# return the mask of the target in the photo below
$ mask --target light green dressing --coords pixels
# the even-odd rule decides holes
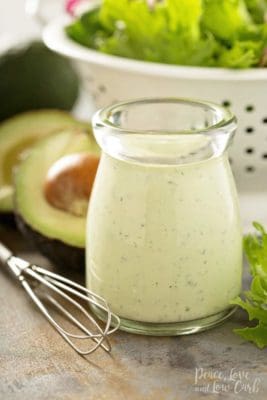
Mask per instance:
[[[87,230],[87,286],[105,298],[115,313],[122,317],[138,321],[163,323],[193,320],[220,312],[229,306],[229,301],[239,294],[241,287],[242,261],[242,241],[237,198],[231,170],[226,156],[180,166],[136,164],[118,160],[104,154],[101,160],[90,203]]]

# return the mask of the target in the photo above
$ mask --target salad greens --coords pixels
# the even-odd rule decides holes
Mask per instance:
[[[233,330],[243,338],[256,344],[260,348],[267,346],[267,234],[263,227],[258,223],[254,223],[254,226],[260,235],[249,235],[244,238],[244,249],[250,265],[250,271],[253,279],[251,285],[250,290],[244,293],[244,300],[239,297],[233,301],[233,304],[238,305],[248,312],[249,320],[256,320],[257,324],[253,327],[249,327]]]
[[[84,13],[66,28],[68,36],[79,43],[93,49],[109,54],[141,60],[171,64],[238,68],[246,68],[260,66],[267,66],[267,62],[264,56],[267,46],[267,24],[264,19],[267,11],[267,0],[163,0],[159,1],[137,0],[103,0],[100,6]]]

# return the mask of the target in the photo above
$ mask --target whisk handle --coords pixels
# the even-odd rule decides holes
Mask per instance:
[[[0,263],[2,264],[6,264],[6,263],[11,256],[13,255],[11,251],[4,245],[0,241]]]

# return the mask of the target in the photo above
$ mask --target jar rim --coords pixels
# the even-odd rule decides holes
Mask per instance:
[[[93,125],[97,128],[106,128],[111,129],[117,134],[121,134],[125,135],[129,134],[142,135],[146,134],[153,135],[166,135],[171,134],[172,136],[186,134],[196,135],[203,134],[210,134],[219,129],[223,129],[230,125],[236,127],[237,121],[235,115],[227,108],[216,103],[208,101],[193,98],[173,97],[149,97],[143,98],[133,99],[116,103],[103,108],[97,111],[93,117]],[[138,105],[159,104],[166,104],[187,105],[215,113],[213,114],[218,116],[218,121],[202,128],[193,129],[175,130],[160,129],[158,130],[153,129],[149,130],[145,129],[134,129],[122,127],[116,124],[111,120],[115,113],[119,111],[123,111],[132,106]]]

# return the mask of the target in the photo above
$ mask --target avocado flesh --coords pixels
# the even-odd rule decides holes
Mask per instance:
[[[48,170],[54,162],[65,155],[80,152],[89,152],[95,154],[99,154],[98,146],[91,135],[73,130],[67,130],[52,135],[38,142],[32,149],[26,160],[21,163],[15,175],[15,198],[16,214],[33,230],[47,239],[58,241],[70,246],[77,248],[84,249],[85,245],[85,218],[75,216],[67,212],[55,208],[48,203],[44,196],[43,187]]]
[[[10,185],[4,185],[0,190],[0,209],[1,213],[10,213],[13,207],[13,198],[14,190],[12,186]]]
[[[9,119],[0,124],[0,213],[11,213],[13,210],[13,198],[14,192],[12,183],[13,167],[17,165],[27,155],[30,148],[39,138],[50,134],[55,131],[75,126],[82,127],[82,123],[77,121],[69,114],[65,112],[57,110],[42,110],[23,113]]]
[[[66,244],[60,240],[48,238],[33,229],[17,214],[15,217],[16,224],[20,231],[30,243],[34,244],[37,249],[45,256],[49,259],[58,267],[65,271],[69,269],[75,270],[79,270],[84,272],[85,260],[85,249],[67,244]]]

